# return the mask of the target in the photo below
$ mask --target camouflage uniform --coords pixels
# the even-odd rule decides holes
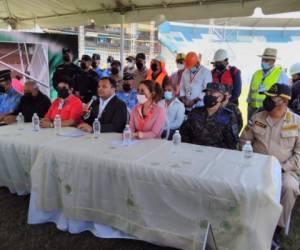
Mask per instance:
[[[221,107],[216,113],[209,117],[207,111],[205,107],[200,107],[192,110],[187,120],[183,124],[180,130],[183,142],[201,145],[224,148],[233,149],[237,148],[239,129],[237,121],[235,114],[231,110],[227,108]]]
[[[225,109],[231,110],[233,114],[235,117],[238,127],[238,132],[240,133],[243,127],[243,120],[241,112],[238,106],[235,104],[231,102],[229,102],[225,107]]]

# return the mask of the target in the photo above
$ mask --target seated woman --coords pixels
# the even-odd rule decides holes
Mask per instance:
[[[185,109],[184,105],[176,96],[176,86],[173,86],[171,82],[167,82],[167,83],[163,85],[164,91],[164,99],[159,102],[158,104],[162,107],[166,109],[167,115],[167,121],[166,126],[164,129],[162,137],[165,138],[166,136],[168,140],[171,140],[175,131],[179,129],[181,126],[184,120],[185,114]]]
[[[61,118],[62,122],[62,127],[75,126],[79,123],[83,112],[83,105],[80,99],[73,94],[73,80],[67,76],[63,76],[60,80],[57,86],[58,98],[55,100],[53,102],[44,118],[41,121],[40,126],[43,128],[54,128],[53,122],[57,114],[59,114]]]
[[[162,94],[162,90],[159,85],[150,80],[146,80],[141,82],[138,88],[138,93],[137,98],[139,103],[136,106],[132,111],[130,117],[130,128],[133,133],[133,137],[139,139],[143,139],[160,138],[162,132],[166,122],[166,116],[165,109],[159,106],[157,103],[161,98]]]

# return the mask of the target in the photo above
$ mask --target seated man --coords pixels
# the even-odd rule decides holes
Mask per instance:
[[[33,114],[35,113],[41,118],[43,118],[51,105],[51,102],[49,98],[41,92],[39,90],[37,83],[33,81],[27,81],[24,86],[24,96],[22,96],[19,104],[16,110],[12,113],[4,117],[4,121],[6,124],[10,124],[16,122],[16,118],[19,113],[22,113],[24,117],[24,121],[27,122],[31,122],[32,120]]]
[[[201,145],[232,149],[236,149],[238,141],[238,127],[236,119],[232,114],[232,111],[223,107],[223,103],[225,99],[226,88],[224,85],[217,83],[208,83],[207,88],[202,91],[206,93],[204,97],[204,107],[198,107],[193,109],[189,115],[188,119],[183,124],[180,130],[182,137],[182,141],[184,142]]]
[[[57,114],[61,116],[62,124],[61,122],[62,127],[76,126],[79,122],[81,118],[83,111],[83,105],[80,99],[73,94],[73,86],[74,84],[71,78],[67,76],[63,76],[58,82],[59,82],[57,86],[58,98],[54,100],[50,108],[44,118],[42,119],[40,124],[42,128],[53,128],[54,126],[53,122]]]
[[[162,107],[166,109],[167,117],[167,123],[164,129],[162,136],[162,138],[165,138],[169,140],[172,140],[173,134],[174,134],[176,130],[180,129],[185,117],[185,108],[183,103],[176,97],[176,93],[177,85],[172,85],[174,84],[170,81],[171,82],[167,82],[163,85],[164,95],[164,99],[161,100],[158,104]]]
[[[12,86],[11,77],[11,71],[9,70],[4,70],[0,71],[0,122],[3,122],[4,117],[9,114],[13,112],[14,112],[18,105],[22,96],[22,95],[15,90]]]
[[[297,180],[300,173],[300,117],[287,108],[289,100],[291,99],[291,91],[289,85],[279,84],[275,84],[264,94],[267,96],[263,103],[264,110],[255,114],[244,130],[241,137],[241,142],[248,140],[252,142],[253,152],[275,156],[281,164],[282,170],[282,185],[281,202],[283,209],[278,225],[273,238],[272,249],[279,249],[279,232],[287,225],[289,217],[294,206],[296,198],[299,193],[299,184]]]
[[[120,133],[124,130],[127,120],[127,110],[126,105],[123,101],[119,100],[115,94],[116,88],[116,81],[111,78],[103,78],[99,81],[98,90],[98,95],[99,99],[93,102],[90,109],[87,114],[83,118],[84,122],[79,125],[78,128],[86,132],[92,132],[93,130],[92,126],[95,119],[99,119],[101,126],[101,132],[115,132]]]
[[[123,81],[122,90],[118,91],[117,96],[117,97],[125,103],[129,112],[135,107],[138,101],[137,100],[137,90],[133,87],[135,86],[135,82],[132,74],[126,73],[123,78]]]

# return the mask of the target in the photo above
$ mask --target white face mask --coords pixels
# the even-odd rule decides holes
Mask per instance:
[[[177,66],[178,70],[183,70],[185,68],[184,64],[178,63]]]
[[[143,103],[147,102],[148,99],[147,98],[143,93],[143,95],[139,94],[138,93],[137,98],[139,104],[145,104]]]
[[[130,62],[127,63],[128,68],[132,68],[136,65],[134,63]]]

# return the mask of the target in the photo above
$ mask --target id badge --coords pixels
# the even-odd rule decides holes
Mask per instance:
[[[192,88],[190,87],[188,88],[187,88],[186,92],[186,96],[189,97],[193,96],[192,95]]]
[[[265,86],[262,84],[261,84],[258,90],[259,93],[264,93],[265,91]]]

